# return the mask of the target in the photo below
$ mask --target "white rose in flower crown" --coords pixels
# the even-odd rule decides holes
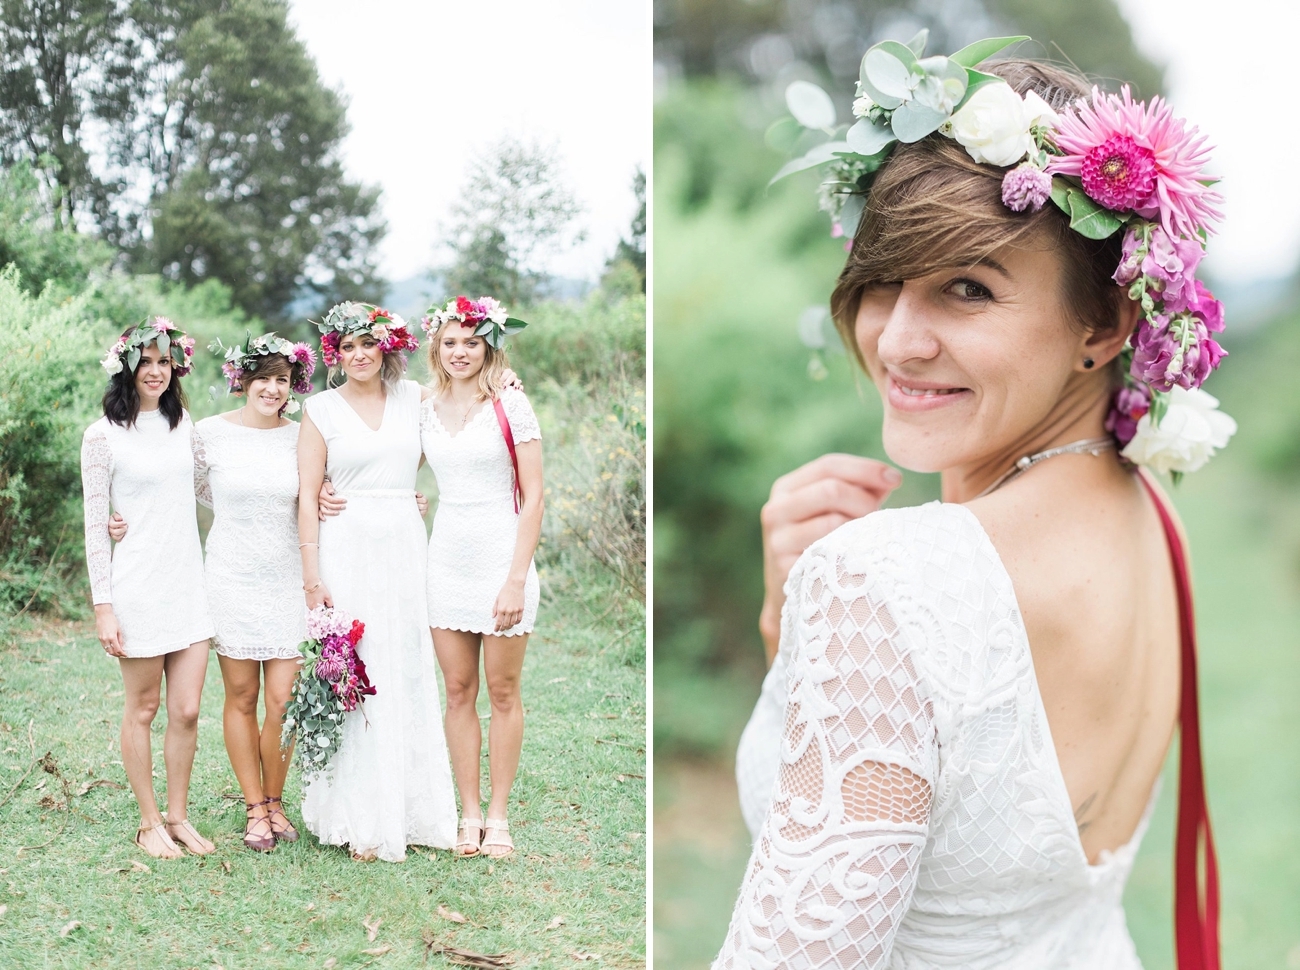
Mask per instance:
[[[1238,426],[1231,417],[1218,410],[1219,400],[1200,389],[1189,390],[1176,386],[1170,392],[1168,408],[1158,427],[1152,427],[1150,414],[1143,416],[1138,423],[1135,436],[1123,450],[1122,455],[1134,463],[1161,473],[1189,473],[1198,470],[1220,449],[1225,447]]]
[[[121,372],[124,366],[117,353],[111,352],[101,363],[101,364],[109,376],[113,376]]]
[[[1004,167],[1013,165],[1037,149],[1030,132],[1031,122],[1042,114],[1036,105],[1029,106],[1006,82],[992,82],[980,87],[951,119],[952,134],[976,162]],[[1035,96],[1044,109],[1052,111]]]

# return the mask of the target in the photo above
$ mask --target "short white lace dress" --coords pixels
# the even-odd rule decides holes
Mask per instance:
[[[1036,681],[1029,645],[1009,576],[976,517],[962,505],[932,503],[923,507],[881,511],[845,525],[806,551],[787,581],[780,650],[738,753],[737,772],[747,820],[758,823],[754,851],[716,968],[890,968],[894,970],[1140,970],[1120,899],[1150,813],[1150,806],[1129,843],[1090,866],[1083,850]]]
[[[274,429],[247,428],[218,415],[200,421],[195,428],[195,482],[198,501],[214,510],[213,525],[207,537],[205,563],[206,589],[215,627],[214,647],[219,654],[233,659],[261,661],[299,658],[298,646],[306,637],[306,615],[297,527],[298,472],[297,467],[298,425],[295,421]]]
[[[438,502],[428,545],[428,624],[434,628],[504,636],[532,633],[539,604],[539,583],[534,563],[530,563],[525,585],[524,615],[518,625],[496,634],[492,608],[508,576],[516,547],[519,518],[513,500],[514,468],[494,407],[488,401],[454,436],[444,427],[430,398],[421,408],[421,439],[424,452],[438,483]],[[506,388],[500,396],[516,445],[541,438],[539,422],[523,391]]]
[[[360,710],[346,716],[341,747],[324,774],[307,783],[302,810],[305,825],[324,844],[349,845],[355,853],[373,852],[386,861],[403,861],[407,844],[450,849],[456,837],[456,811],[450,766],[442,721],[436,663],[427,621],[424,526],[415,502],[415,480],[421,453],[419,422],[421,388],[412,381],[401,381],[388,392],[380,428],[373,431],[335,389],[307,399],[305,409],[327,444],[327,472],[338,494],[348,501],[345,509],[319,526],[320,574],[335,605],[365,623],[365,633],[357,648],[377,693],[366,698]]]
[[[203,580],[203,564],[195,508],[193,425],[187,412],[173,430],[160,410],[141,412],[133,426],[123,427],[101,418],[84,431],[81,457],[86,557],[94,604],[110,603],[119,625],[127,658],[147,658],[182,650],[214,635]],[[119,512],[129,524],[128,535],[113,549],[107,529],[111,509]]]

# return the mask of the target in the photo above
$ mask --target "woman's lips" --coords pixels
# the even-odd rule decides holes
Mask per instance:
[[[888,375],[888,404],[898,411],[921,412],[949,406],[973,393],[967,388],[921,381],[902,381],[892,375]]]

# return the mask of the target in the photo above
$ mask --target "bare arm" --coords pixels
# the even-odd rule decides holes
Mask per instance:
[[[325,474],[327,451],[326,443],[308,414],[304,413],[298,438],[299,490],[298,523],[304,589],[308,610],[321,605],[333,606],[331,595],[320,579],[319,562],[319,515],[318,498]]]
[[[509,629],[522,620],[524,605],[524,591],[529,569],[539,539],[544,511],[541,439],[535,439],[516,446],[519,469],[519,483],[522,494],[515,550],[507,580],[500,593],[494,606],[495,627],[497,632]]]

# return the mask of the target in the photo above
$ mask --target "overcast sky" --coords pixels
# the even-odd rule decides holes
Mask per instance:
[[[1294,189],[1294,174],[1300,167],[1300,126],[1294,121],[1299,94],[1291,52],[1300,38],[1300,2],[1291,0],[1119,0],[1140,47],[1154,59],[1168,65],[1167,85],[1175,112],[1197,125],[1218,146],[1212,157],[1226,201],[1224,222],[1208,248],[1206,266],[1218,275],[1241,282],[1288,273],[1296,268],[1300,251],[1300,194]]]
[[[650,0],[366,0],[291,0],[291,17],[327,84],[345,91],[352,130],[343,154],[350,176],[381,187],[390,231],[381,251],[381,269],[391,281],[421,273],[441,257],[434,249],[439,226],[461,186],[467,159],[505,135],[555,144],[571,186],[586,210],[581,219],[589,239],[575,251],[555,254],[551,272],[595,280],[637,208],[630,188],[635,169],[649,162],[651,134]]]

